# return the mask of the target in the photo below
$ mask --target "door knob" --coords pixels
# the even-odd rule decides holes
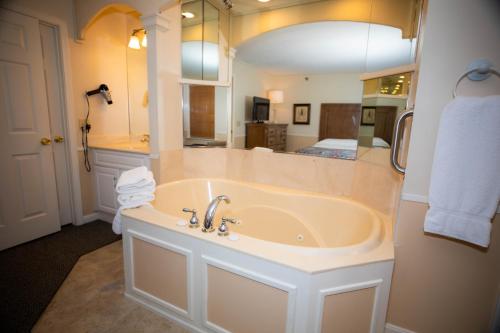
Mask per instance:
[[[56,136],[55,135],[54,140],[56,143],[60,143],[64,142],[64,137],[60,136]]]
[[[41,144],[44,145],[49,145],[51,144],[51,140],[45,137],[43,137],[40,141]]]

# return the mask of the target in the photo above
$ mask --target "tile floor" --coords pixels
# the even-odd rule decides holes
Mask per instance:
[[[122,247],[122,242],[118,241],[81,257],[33,329],[33,333],[46,332],[86,332],[90,333],[107,332],[155,332],[184,333],[188,331],[176,324],[150,311],[128,299],[124,295],[124,281]]]

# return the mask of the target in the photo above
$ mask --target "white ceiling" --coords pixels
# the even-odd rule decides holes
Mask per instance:
[[[415,43],[401,38],[401,29],[380,25],[356,22],[338,21],[330,21],[297,25],[272,31],[256,37],[239,46],[237,50],[236,57],[246,62],[253,64],[274,74],[314,74],[368,72],[410,63]]]

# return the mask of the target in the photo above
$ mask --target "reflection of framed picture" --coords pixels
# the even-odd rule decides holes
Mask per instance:
[[[294,104],[293,109],[293,124],[310,124],[310,114],[311,104]]]
[[[361,125],[374,126],[375,124],[375,120],[376,108],[374,107],[363,107],[362,110]]]

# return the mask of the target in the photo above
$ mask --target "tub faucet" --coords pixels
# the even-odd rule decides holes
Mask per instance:
[[[230,203],[230,199],[228,196],[224,195],[220,195],[213,199],[208,206],[205,216],[204,222],[202,230],[204,232],[212,232],[215,230],[213,225],[213,221],[218,204],[222,201],[225,201],[226,203]]]

